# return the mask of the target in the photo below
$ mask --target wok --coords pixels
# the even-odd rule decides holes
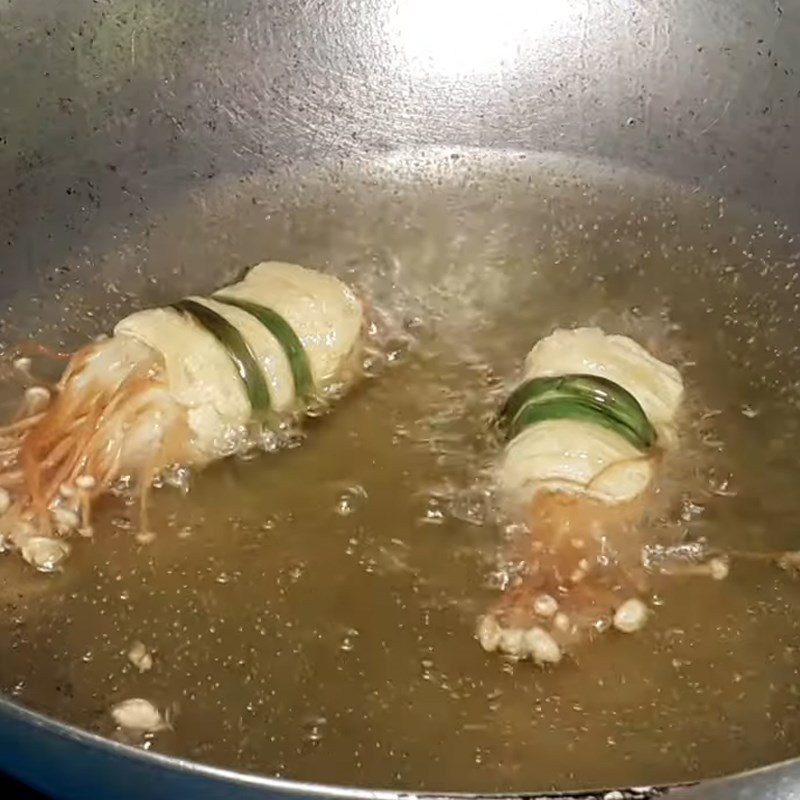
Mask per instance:
[[[150,215],[176,198],[222,176],[233,181],[259,172],[301,175],[317,165],[369,164],[371,156],[421,146],[567,153],[658,174],[707,194],[737,199],[800,228],[800,48],[800,4],[794,0],[526,0],[455,2],[448,0],[208,0],[185,2],[162,0],[11,0],[0,7],[0,235],[2,293],[16,297],[42,290],[66,257],[124,227],[145,226]],[[0,768],[57,797],[241,798],[306,796],[384,799],[399,797],[393,792],[324,787],[216,769],[112,743],[4,701],[0,701]],[[800,798],[800,760],[667,794],[676,798]],[[659,789],[621,790],[609,797],[660,797]]]

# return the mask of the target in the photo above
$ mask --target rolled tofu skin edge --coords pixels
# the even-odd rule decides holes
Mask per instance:
[[[262,304],[281,315],[292,328],[300,340],[308,357],[315,384],[319,389],[336,378],[345,359],[349,356],[360,337],[364,322],[361,304],[353,291],[336,277],[284,262],[264,262],[252,268],[242,281],[219,291],[218,294]]]
[[[589,423],[570,420],[551,420],[534,425],[520,433],[506,448],[497,469],[496,482],[502,494],[515,505],[523,504],[541,491],[557,491],[572,494],[582,494],[609,504],[621,503],[632,499],[646,489],[652,477],[652,466],[649,460],[623,438],[604,428]]]
[[[653,477],[652,461],[622,437],[612,431],[590,423],[573,420],[550,420],[525,429],[507,445],[497,469],[497,483],[504,494],[515,502],[524,501],[544,490],[586,495],[609,504],[630,501],[646,489]],[[670,447],[675,443],[674,420],[683,396],[683,382],[677,369],[658,360],[633,340],[620,335],[606,335],[598,328],[580,328],[569,330],[558,330],[536,343],[526,358],[524,380],[575,373],[608,378],[625,388],[637,399],[659,435],[659,446]]]
[[[684,390],[681,376],[676,368],[657,359],[632,339],[617,334],[607,335],[597,328],[558,329],[537,343],[526,357],[523,379],[579,373],[608,378],[623,387],[635,397],[650,421],[656,429],[663,444],[669,447],[674,441],[674,420],[682,399]]]
[[[193,444],[200,458],[214,457],[217,453],[229,449],[223,443],[230,435],[230,431],[247,424],[252,412],[245,388],[230,356],[213,335],[190,317],[170,308],[156,308],[137,312],[124,319],[115,327],[114,336],[131,336],[146,344],[161,355],[170,392],[177,402],[186,407],[188,420],[194,439]]]
[[[252,413],[246,389],[228,352],[209,331],[189,317],[171,308],[155,308],[136,312],[120,321],[114,329],[114,336],[128,336],[146,345],[159,354],[163,361],[171,395],[185,407],[199,461],[210,460],[234,450],[238,433],[250,421]],[[355,294],[337,278],[296,265],[279,262],[263,262],[250,269],[244,279],[215,293],[247,300],[267,306],[282,316],[292,327],[306,351],[316,386],[323,386],[334,378],[360,337],[363,321],[361,304]],[[191,298],[210,308],[233,324],[249,344],[263,369],[275,410],[281,412],[291,407],[295,398],[294,380],[285,350],[269,330],[248,312],[216,302],[213,296]]]

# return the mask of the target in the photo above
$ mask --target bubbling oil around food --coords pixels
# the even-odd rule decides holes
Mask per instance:
[[[428,790],[500,792],[654,784],[717,774],[793,755],[800,743],[796,695],[799,586],[767,563],[735,562],[727,581],[686,576],[655,581],[655,618],[634,637],[610,632],[552,671],[483,653],[473,636],[476,617],[494,601],[512,566],[499,561],[505,538],[484,476],[497,448],[486,425],[532,343],[556,327],[595,324],[657,347],[680,367],[688,387],[686,458],[675,476],[673,516],[683,546],[756,551],[794,548],[800,505],[795,486],[798,467],[798,293],[792,233],[780,225],[649,178],[553,158],[481,153],[419,153],[295,180],[261,179],[220,187],[154,214],[147,235],[111,252],[101,244],[41,301],[47,324],[33,331],[21,297],[8,321],[11,336],[73,346],[106,329],[132,306],[163,303],[220,285],[242,266],[270,257],[332,270],[354,283],[405,334],[368,368],[373,375],[327,414],[308,421],[300,446],[223,462],[157,490],[150,512],[155,541],[137,543],[136,507],[114,497],[99,512],[93,541],[77,541],[63,571],[44,577],[9,555],[1,560],[3,689],[24,704],[108,735],[116,735],[110,709],[131,698],[145,698],[170,722],[142,743],[166,753],[302,780]]]

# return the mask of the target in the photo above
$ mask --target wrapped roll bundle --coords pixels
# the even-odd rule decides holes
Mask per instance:
[[[683,395],[683,381],[675,368],[657,359],[631,339],[592,328],[557,331],[537,343],[526,358],[522,381],[507,399],[497,419],[506,444],[495,469],[496,485],[507,509],[526,521],[524,542],[514,542],[515,554],[524,568],[495,611],[480,620],[478,635],[483,648],[543,662],[559,661],[563,649],[587,629],[603,628],[609,622],[630,633],[643,625],[647,612],[628,576],[638,568],[640,544],[636,529],[645,512],[649,490],[654,484],[662,457],[677,445],[676,418]]]
[[[41,566],[52,565],[55,549],[50,536],[88,527],[91,503],[123,476],[131,476],[143,492],[158,473],[173,465],[202,465],[253,445],[254,435],[301,411],[333,385],[350,381],[364,325],[362,306],[352,290],[336,278],[292,264],[269,262],[255,265],[242,280],[207,297],[189,297],[169,307],[139,311],[117,323],[112,336],[80,350],[71,359],[51,399],[44,390],[28,394],[29,403],[18,418],[0,431],[3,461],[0,477],[0,533],[36,564],[37,552],[49,554]]]

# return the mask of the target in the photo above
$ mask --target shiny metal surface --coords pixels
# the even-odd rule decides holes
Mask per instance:
[[[309,165],[341,163],[408,146],[433,145],[572,152],[644,169],[772,211],[796,228],[800,222],[800,75],[800,4],[795,0],[489,0],[203,0],[6,0],[0,7],[0,278],[5,294],[29,292],[59,278],[53,270],[66,255],[79,252],[84,242],[147,224],[148,216],[175,195],[219,177],[289,169],[300,177]],[[58,796],[239,798],[304,795],[391,798],[394,794],[325,789],[201,767],[108,743],[28,713],[5,701],[0,706],[0,766]],[[800,767],[792,764],[746,776],[740,784],[713,783],[674,796],[689,798],[755,797],[773,800],[800,797]]]
[[[707,782],[701,785],[668,793],[669,800],[749,800],[757,798],[761,800],[795,800],[800,797],[800,762],[791,761],[735,777]]]

